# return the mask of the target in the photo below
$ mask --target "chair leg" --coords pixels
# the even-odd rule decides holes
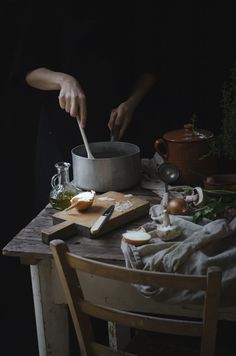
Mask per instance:
[[[126,348],[129,343],[131,339],[131,333],[130,328],[124,326],[118,325],[118,324],[114,322],[108,321],[108,329],[109,343],[110,347],[114,349],[115,350],[121,349],[121,350]]]

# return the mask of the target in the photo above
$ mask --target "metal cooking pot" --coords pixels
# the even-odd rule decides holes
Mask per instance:
[[[121,191],[132,187],[138,184],[141,178],[141,169],[140,148],[134,144],[117,141],[112,142],[108,141],[106,142],[100,142],[90,143],[90,148],[95,159],[87,158],[86,150],[84,145],[79,145],[71,150],[72,155],[73,183],[79,188],[86,190],[94,190],[99,193],[113,190],[114,191]]]

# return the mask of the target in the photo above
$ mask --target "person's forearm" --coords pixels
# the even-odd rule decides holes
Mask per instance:
[[[130,96],[127,101],[131,103],[134,107],[138,107],[137,106],[151,89],[154,85],[155,84],[157,79],[156,76],[150,73],[146,74],[143,74],[138,80]]]
[[[53,71],[46,68],[38,68],[27,73],[26,78],[26,82],[31,86],[37,89],[44,90],[60,90],[62,84],[66,79],[70,77],[68,74]]]

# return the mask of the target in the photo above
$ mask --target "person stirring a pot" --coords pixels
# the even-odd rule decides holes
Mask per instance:
[[[40,112],[36,152],[36,180],[35,213],[39,212],[48,202],[48,198],[51,187],[50,180],[55,172],[55,163],[62,161],[71,162],[71,149],[83,142],[75,118],[79,115],[81,127],[85,128],[89,142],[110,140],[109,128],[119,127],[119,139],[125,137],[125,133],[139,105],[155,84],[157,63],[155,52],[155,43],[153,26],[154,22],[153,1],[135,1],[135,8],[132,2],[90,1],[83,2],[70,0],[65,4],[50,2],[40,2],[40,9],[35,5],[29,11],[27,18],[29,23],[24,34],[18,62],[16,68],[17,73],[36,94],[40,94],[42,106]]]

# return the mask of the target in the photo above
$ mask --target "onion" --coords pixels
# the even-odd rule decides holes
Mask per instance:
[[[91,191],[82,192],[71,198],[73,199],[70,200],[71,206],[66,210],[68,210],[74,207],[79,211],[82,211],[88,209],[93,203],[95,196],[95,191],[91,190]]]
[[[125,241],[131,244],[138,246],[146,243],[151,239],[151,235],[148,233],[142,230],[128,230],[127,232],[122,235]]]
[[[171,214],[175,215],[182,214],[186,214],[188,210],[188,207],[186,201],[182,198],[175,198],[171,200],[170,200],[166,207],[168,213]]]

